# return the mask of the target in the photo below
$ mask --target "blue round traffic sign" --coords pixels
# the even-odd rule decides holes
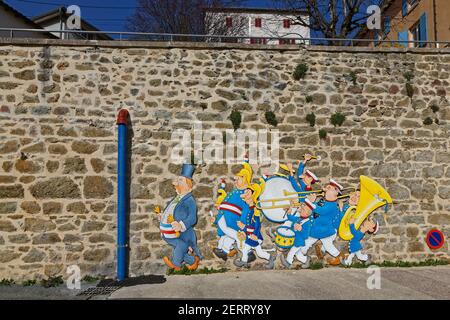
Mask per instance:
[[[444,236],[442,232],[436,229],[432,229],[427,233],[426,240],[427,244],[430,249],[437,249],[441,248],[444,244]]]

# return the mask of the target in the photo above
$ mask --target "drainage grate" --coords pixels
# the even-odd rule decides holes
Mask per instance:
[[[76,295],[79,296],[87,296],[89,297],[103,295],[109,295],[122,287],[119,286],[114,286],[110,287],[92,287],[85,290],[78,294]]]
[[[109,295],[120,288],[145,284],[160,284],[166,282],[165,276],[159,275],[143,275],[145,276],[132,277],[119,282],[119,281],[112,279],[104,279],[99,282],[96,287],[92,287],[85,290],[76,295],[78,296],[86,296],[89,298],[95,296],[105,295]]]

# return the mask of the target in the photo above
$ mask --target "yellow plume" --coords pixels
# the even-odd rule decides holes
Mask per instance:
[[[224,190],[222,189],[217,190],[218,196],[215,203],[217,205],[221,204],[225,197],[227,196],[227,192]]]

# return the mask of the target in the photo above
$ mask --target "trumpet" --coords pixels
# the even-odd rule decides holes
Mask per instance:
[[[317,161],[321,161],[321,159],[322,159],[320,155],[316,155],[318,156],[312,156],[311,159],[316,159]]]
[[[286,190],[283,191],[283,194],[286,196],[298,194],[306,194],[317,193],[321,193],[324,191],[319,189],[317,190],[306,191],[298,192],[290,192]]]
[[[273,199],[263,200],[258,203],[265,202],[272,202],[272,206],[266,206],[262,207],[260,206],[256,206],[256,208],[260,210],[273,209],[288,209],[292,207],[299,207],[301,203],[302,202],[294,201],[302,198],[306,198],[308,196],[301,196],[303,197],[299,197],[293,198],[294,197],[288,198],[283,198]],[[275,205],[274,203],[277,201],[290,201],[290,203]],[[350,194],[347,194],[339,196],[336,198],[339,199],[350,197]],[[320,193],[322,194],[318,194],[318,196],[324,196],[324,192]]]
[[[286,196],[298,194],[304,194],[319,193],[323,193],[323,190],[313,190],[309,191],[295,192],[290,192],[284,189],[283,194]],[[356,191],[357,189],[353,187],[348,187],[343,189],[344,190],[351,190]]]

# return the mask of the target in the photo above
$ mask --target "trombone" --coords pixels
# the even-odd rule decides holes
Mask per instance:
[[[298,194],[304,194],[319,193],[323,193],[323,190],[313,190],[309,191],[295,192],[290,192],[284,189],[283,194],[286,196]],[[356,188],[352,187],[347,187],[342,190],[356,190]],[[301,197],[300,197],[298,198],[303,198]]]
[[[298,194],[303,194],[320,193],[324,191],[322,190],[319,189],[319,190],[304,191],[300,192],[292,192],[285,190],[283,190],[284,197],[285,196],[286,196]]]
[[[286,190],[283,190],[283,193],[285,197],[281,198],[275,198],[263,200],[258,201],[261,202],[271,202],[273,203],[277,201],[296,200],[304,198],[308,197],[306,196],[288,197],[286,197],[290,195],[301,194],[322,193],[323,193],[323,190],[315,190],[303,192],[290,192]]]
[[[288,198],[284,198],[270,199],[259,201],[259,203],[264,202],[272,202],[271,206],[260,207],[262,206],[256,206],[256,208],[260,210],[275,209],[288,209],[292,207],[299,207],[301,203],[297,201],[295,202],[292,200],[297,200],[301,198],[305,198],[308,196],[301,196],[303,197],[299,197],[293,198],[294,197]],[[290,203],[288,204],[284,204],[276,205],[275,202],[278,201],[290,201]],[[336,197],[339,199],[350,197],[350,194],[347,194]],[[320,193],[322,194],[318,194],[318,196],[323,196],[324,192]]]

